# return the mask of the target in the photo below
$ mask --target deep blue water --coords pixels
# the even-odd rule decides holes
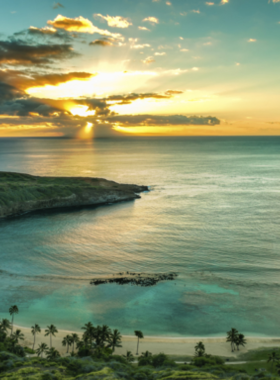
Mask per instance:
[[[97,140],[88,142],[75,140],[49,139],[0,139],[0,170],[22,172],[38,175],[81,176],[102,177],[120,182],[149,185],[152,190],[137,201],[93,208],[37,213],[0,221],[0,318],[5,317],[10,304],[18,304],[20,311],[15,322],[28,326],[38,322],[42,327],[52,322],[62,329],[77,329],[90,320],[95,324],[107,324],[131,335],[135,329],[141,329],[146,335],[199,336],[223,334],[233,326],[243,333],[272,336],[279,335],[280,316],[280,138],[274,137],[243,138],[151,138],[127,140]],[[89,284],[90,279],[97,274],[115,273],[120,271],[159,272],[179,272],[178,280],[161,284],[151,288],[110,285],[95,287]]]

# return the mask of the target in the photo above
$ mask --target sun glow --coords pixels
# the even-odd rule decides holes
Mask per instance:
[[[135,88],[142,86],[152,78],[156,77],[158,75],[156,72],[148,71],[133,71],[129,72],[125,71],[101,72],[87,80],[79,80],[71,81],[54,86],[49,85],[38,87],[31,87],[26,90],[27,94],[41,98],[52,98],[50,99],[69,98],[71,97],[76,98],[80,96],[92,97],[93,89],[95,97],[111,95],[118,93],[120,88],[122,89],[122,93],[126,93],[135,92]]]
[[[89,140],[93,138],[94,137],[94,133],[93,123],[87,122],[85,126],[79,130],[76,137],[79,139],[85,140]]]
[[[68,110],[73,114],[71,115],[77,116],[86,117],[95,115],[95,111],[96,110],[88,111],[88,107],[83,105],[76,105],[70,109]],[[90,124],[92,123],[87,123]]]

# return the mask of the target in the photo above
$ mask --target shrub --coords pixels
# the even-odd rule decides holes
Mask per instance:
[[[191,364],[192,364],[197,367],[209,366],[222,365],[224,364],[224,360],[219,357],[212,356],[210,357],[197,357],[193,358]]]
[[[146,374],[144,373],[139,372],[135,374],[133,378],[136,380],[148,380],[148,378]]]
[[[28,347],[24,347],[25,354],[26,353],[31,354],[35,354],[35,351],[32,349]]]
[[[91,352],[91,351],[88,347],[84,346],[82,347],[78,350],[77,355],[79,357],[85,357],[90,356]]]
[[[152,365],[152,357],[139,357],[138,362],[138,366],[143,366]]]
[[[128,361],[126,360],[127,359],[119,355],[113,355],[110,359],[110,361],[115,361],[123,364],[126,365],[128,364]]]
[[[175,361],[168,359],[169,360],[165,360],[163,363],[163,366],[166,367],[177,367],[177,363],[176,365]]]
[[[128,368],[127,365],[127,363],[124,364],[119,362],[112,361],[106,364],[106,365],[112,369],[116,371],[126,372]]]
[[[155,367],[159,367],[163,366],[163,364],[164,362],[169,360],[167,356],[168,355],[166,355],[162,353],[160,353],[160,354],[152,356],[152,365]]]
[[[182,365],[178,365],[178,369],[184,371],[191,371],[194,367],[190,365],[186,364],[180,364]]]

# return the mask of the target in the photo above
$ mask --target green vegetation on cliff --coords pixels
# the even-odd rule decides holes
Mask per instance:
[[[67,177],[42,177],[10,172],[0,172],[0,218],[32,211],[37,210],[61,207],[72,207],[92,205],[115,202],[139,198],[138,193],[149,189],[145,186],[119,184],[115,182],[99,178]]]
[[[128,380],[215,380],[223,379],[234,380],[280,380],[276,373],[258,369],[252,374],[247,374],[245,369],[240,369],[222,364],[216,364],[214,356],[208,364],[206,360],[203,366],[199,367],[195,365],[178,365],[171,361],[163,354],[152,356],[152,363],[148,365],[142,365],[134,363],[129,363],[125,358],[115,355],[111,355],[98,358],[91,356],[80,358],[69,356],[49,360],[36,357],[30,358],[25,357],[21,358],[13,354],[6,352],[0,352],[0,380],[22,380],[26,379],[35,380],[96,380],[102,379],[107,380],[121,379]]]

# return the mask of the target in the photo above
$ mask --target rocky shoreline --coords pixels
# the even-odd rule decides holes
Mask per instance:
[[[149,190],[147,186],[142,186],[127,184],[121,184],[101,178],[73,177],[46,177],[34,176],[26,174],[7,172],[0,172],[0,219],[8,217],[21,215],[29,212],[43,210],[59,208],[73,208],[87,206],[94,206],[138,199],[141,198],[139,193]]]
[[[96,285],[100,285],[104,284],[115,283],[119,285],[125,285],[129,284],[137,286],[145,287],[154,286],[159,282],[166,281],[173,281],[178,277],[178,273],[166,273],[152,274],[142,273],[126,272],[122,272],[117,274],[105,277],[99,277],[91,280],[89,284]]]

